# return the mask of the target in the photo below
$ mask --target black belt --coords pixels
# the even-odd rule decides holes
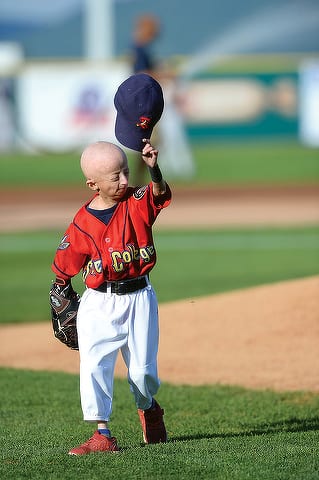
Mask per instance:
[[[121,281],[115,282],[105,282],[98,286],[95,290],[106,293],[110,289],[111,293],[114,293],[118,295],[122,295],[133,292],[137,291],[146,287],[148,283],[147,280],[147,276],[140,277]]]

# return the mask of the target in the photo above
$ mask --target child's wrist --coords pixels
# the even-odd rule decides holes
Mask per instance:
[[[157,163],[154,167],[148,167],[152,181],[155,183],[159,183],[161,182],[163,177],[160,169]]]
[[[163,177],[160,169],[157,163],[154,167],[148,167],[152,181],[155,183],[159,183],[161,182]]]

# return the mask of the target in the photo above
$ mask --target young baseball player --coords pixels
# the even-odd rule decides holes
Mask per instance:
[[[52,267],[56,278],[53,288],[72,296],[71,278],[81,271],[87,288],[81,298],[77,318],[77,328],[80,357],[80,394],[84,421],[97,423],[97,427],[92,437],[81,445],[70,450],[70,455],[82,455],[100,451],[119,451],[116,438],[112,436],[108,424],[112,410],[114,367],[119,350],[127,367],[128,381],[136,403],[145,444],[166,442],[167,438],[162,409],[154,398],[160,385],[157,368],[158,334],[158,306],[156,296],[148,276],[156,262],[156,253],[153,240],[152,227],[160,211],[170,204],[171,193],[157,164],[158,152],[151,144],[149,139],[143,139],[143,133],[150,133],[163,108],[163,100],[157,83],[147,77],[143,76],[131,79],[120,87],[114,103],[119,110],[116,126],[117,137],[122,144],[129,143],[131,148],[140,148],[142,158],[150,171],[151,183],[140,188],[129,187],[129,172],[126,154],[120,147],[112,143],[102,141],[89,145],[81,155],[81,167],[88,187],[94,192],[94,196],[77,212],[58,247]],[[127,118],[127,107],[132,118],[136,115],[134,127],[130,128],[131,120]],[[147,129],[136,125],[145,121],[140,117],[147,118]],[[137,95],[131,98],[132,86]]]

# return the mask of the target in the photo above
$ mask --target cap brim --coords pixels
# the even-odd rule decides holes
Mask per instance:
[[[146,128],[142,129],[139,127],[132,124],[132,121],[128,121],[125,117],[118,113],[117,114],[115,124],[115,135],[118,141],[124,146],[133,150],[141,152],[146,144],[142,140],[146,138],[150,140],[153,129],[153,127]]]

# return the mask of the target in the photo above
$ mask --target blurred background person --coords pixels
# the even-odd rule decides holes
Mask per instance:
[[[133,74],[142,73],[146,73],[157,79],[163,88],[165,99],[165,106],[161,122],[156,127],[153,132],[152,140],[154,144],[159,144],[162,151],[163,169],[168,176],[173,177],[188,177],[194,174],[194,164],[188,141],[185,134],[183,120],[178,110],[180,102],[182,104],[182,97],[178,92],[178,86],[175,73],[172,69],[167,67],[162,60],[157,59],[152,50],[153,44],[159,36],[161,31],[161,26],[158,18],[151,14],[145,13],[136,18],[133,30],[133,35],[130,56],[131,69]],[[133,183],[140,185],[144,184],[145,178],[145,165],[138,153],[134,159]]]
[[[160,31],[160,25],[158,20],[154,15],[146,14],[138,17],[136,21],[133,36],[133,41],[131,49],[131,59],[133,74],[144,72],[156,77],[157,62],[151,48],[151,46],[158,36]]]
[[[11,150],[14,146],[15,134],[14,103],[13,102],[13,82],[8,78],[4,77],[0,79],[0,152],[6,152]]]
[[[133,74],[142,73],[146,73],[155,78],[157,65],[151,48],[152,44],[159,34],[159,22],[157,18],[149,14],[145,14],[140,16],[136,19],[133,31],[133,36],[130,54],[130,61]],[[133,183],[140,185],[144,184],[145,176],[145,165],[140,154],[134,154],[134,167]],[[153,141],[156,145],[158,140],[154,131],[152,138]]]

